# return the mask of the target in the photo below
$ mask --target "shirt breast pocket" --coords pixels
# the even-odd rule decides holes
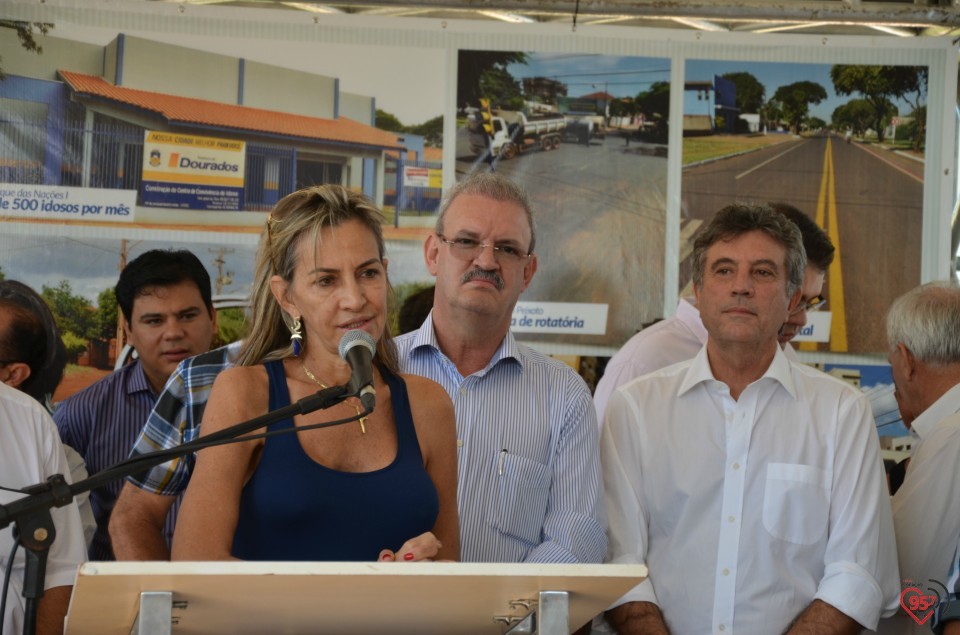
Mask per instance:
[[[539,544],[549,496],[549,467],[535,461],[516,454],[504,453],[498,457],[495,495],[491,497],[488,512],[489,523],[499,532],[531,545]]]
[[[828,493],[829,483],[828,472],[814,466],[784,463],[768,463],[763,504],[763,524],[771,535],[781,540],[802,545],[814,544],[824,536],[828,525],[830,499]]]

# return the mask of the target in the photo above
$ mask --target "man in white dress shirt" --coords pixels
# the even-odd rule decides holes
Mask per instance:
[[[903,484],[897,491],[892,501],[900,572],[904,587],[914,587],[926,591],[933,581],[945,585],[950,566],[943,556],[953,548],[960,533],[960,436],[960,289],[941,283],[930,283],[907,292],[891,305],[886,319],[889,354],[900,412],[904,422],[919,441],[915,443]],[[880,633],[928,633],[930,624],[921,625],[901,610],[897,615],[881,624]]]
[[[69,468],[57,430],[45,408],[29,395],[0,382],[0,484],[9,489],[0,490],[0,504],[8,504],[25,496],[18,490],[41,482],[56,474],[69,475]],[[44,593],[38,604],[36,631],[37,635],[59,635],[63,633],[65,618],[77,569],[86,558],[86,547],[80,516],[76,501],[65,506],[52,509],[51,514],[57,534],[48,552],[44,581]],[[26,552],[21,548],[17,552],[12,565],[10,584],[6,598],[7,603],[0,630],[4,635],[15,635],[24,631],[25,607],[22,595],[26,570]],[[0,531],[0,570],[5,569],[14,543],[13,528],[9,526]]]
[[[618,633],[728,633],[766,635],[773,633],[854,633],[875,628],[881,614],[892,614],[898,603],[899,587],[891,513],[877,438],[866,399],[854,387],[788,359],[778,344],[778,332],[799,300],[806,260],[798,227],[766,206],[731,205],[718,213],[694,244],[694,288],[708,340],[695,357],[619,387],[610,400],[601,445],[609,524],[610,562],[647,564],[650,578],[626,594],[606,616]]]
[[[693,298],[680,298],[675,315],[644,329],[629,339],[608,363],[593,395],[599,424],[602,428],[607,403],[612,393],[619,387],[638,377],[678,362],[692,359],[706,342],[707,335]],[[802,211],[787,203],[770,203],[772,208],[796,224],[800,230],[807,259],[801,290],[801,299],[780,329],[779,338],[781,346],[787,354],[795,359],[793,347],[787,346],[807,323],[807,313],[819,310],[826,302],[823,290],[826,273],[835,256],[835,248],[826,232]]]

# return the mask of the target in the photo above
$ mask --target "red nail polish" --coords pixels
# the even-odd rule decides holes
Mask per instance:
[[[404,560],[405,560],[409,561],[414,559],[414,557],[415,557],[413,553],[406,553],[404,556]]]

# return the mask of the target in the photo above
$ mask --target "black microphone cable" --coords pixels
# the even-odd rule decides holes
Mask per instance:
[[[14,535],[13,545],[7,561],[4,573],[4,577],[2,591],[2,598],[0,598],[0,626],[4,623],[7,599],[9,588],[9,584],[12,574],[13,562],[18,549],[21,543],[19,535],[11,531]]]

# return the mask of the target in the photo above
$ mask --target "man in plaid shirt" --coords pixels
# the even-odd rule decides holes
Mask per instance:
[[[110,520],[109,532],[117,560],[169,560],[171,540],[182,493],[188,484],[195,457],[191,455],[169,461],[127,478]],[[215,378],[224,370],[232,366],[240,349],[240,341],[184,360],[169,379],[131,452],[131,458],[157,451],[172,448],[195,439],[199,434],[203,413]]]

